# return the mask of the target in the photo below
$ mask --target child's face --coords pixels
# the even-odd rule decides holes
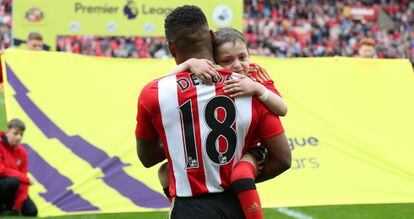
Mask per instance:
[[[15,146],[19,145],[22,139],[23,135],[23,131],[20,130],[20,129],[12,127],[6,133],[7,140],[8,142],[11,146]]]
[[[372,58],[374,56],[375,50],[373,46],[366,45],[362,45],[359,49],[358,51],[360,56],[360,57],[365,58]]]
[[[246,75],[249,71],[249,64],[250,64],[248,51],[246,46],[243,42],[239,41],[234,42],[236,43],[231,42],[227,42],[223,44],[217,48],[217,54],[215,54],[216,58],[216,63],[227,69],[231,70],[231,71]]]
[[[41,40],[33,39],[32,40],[28,40],[27,43],[27,49],[30,50],[41,51],[43,48],[43,42]]]

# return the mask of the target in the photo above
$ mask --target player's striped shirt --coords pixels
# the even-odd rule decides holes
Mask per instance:
[[[137,119],[136,136],[145,139],[161,138],[168,161],[170,172],[170,192],[172,196],[187,197],[220,192],[230,189],[230,177],[232,169],[239,160],[252,139],[253,133],[262,139],[278,135],[284,132],[283,128],[278,118],[268,111],[257,98],[250,97],[236,98],[231,98],[223,92],[224,81],[240,75],[224,70],[219,70],[222,76],[220,81],[214,85],[205,85],[193,74],[188,72],[165,77],[154,81],[146,85],[142,90],[139,98]]]

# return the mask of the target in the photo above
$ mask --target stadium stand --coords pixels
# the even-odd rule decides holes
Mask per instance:
[[[244,0],[244,17],[245,21],[244,32],[248,38],[250,50],[253,55],[280,57],[312,57],[345,56],[352,57],[357,55],[358,43],[365,38],[371,38],[375,40],[376,46],[376,58],[407,58],[414,64],[414,2],[407,0],[366,0],[362,1],[348,0],[344,1],[322,0],[279,1],[275,0]],[[96,56],[119,57],[148,58],[168,58],[168,53],[164,38],[136,37],[132,36],[126,37],[72,36],[60,36],[57,40],[57,50],[62,51]],[[1,0],[0,15],[0,27],[1,49],[9,47],[11,43],[11,0]]]
[[[378,58],[409,58],[413,63],[414,59],[414,16],[413,12],[414,2],[406,1],[308,1],[275,1],[254,0],[245,2],[245,17],[247,24],[244,32],[248,37],[252,54],[281,57],[309,57],[332,56],[356,56],[359,42],[365,38],[371,38],[376,41]],[[361,9],[372,10],[376,16],[369,17],[357,16],[353,11],[359,11],[353,9]],[[386,20],[390,21],[387,26]]]
[[[2,51],[6,48],[10,47],[11,45],[11,27],[12,23],[11,14],[12,7],[11,6],[11,0],[0,0],[0,51]]]
[[[57,45],[57,50],[62,51],[96,56],[117,57],[147,58],[168,58],[168,52],[164,38],[158,37],[159,38],[151,37],[107,37],[85,36],[62,36],[58,38]]]

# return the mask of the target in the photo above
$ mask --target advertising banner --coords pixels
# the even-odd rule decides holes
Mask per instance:
[[[227,1],[213,0],[208,1],[196,0],[174,0],[162,1],[140,0],[28,0],[22,1],[13,1],[13,36],[15,44],[24,45],[26,39],[29,33],[33,31],[38,32],[43,36],[45,44],[50,47],[51,50],[55,50],[56,40],[57,36],[91,35],[96,36],[144,36],[155,37],[164,36],[164,20],[168,13],[176,7],[184,5],[195,5],[201,8],[207,17],[210,28],[214,30],[220,27],[230,26],[241,30],[242,26],[243,6],[243,1],[239,0],[231,0]]]

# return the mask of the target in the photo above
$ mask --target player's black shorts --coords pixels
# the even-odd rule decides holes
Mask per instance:
[[[212,193],[204,196],[192,197],[176,197],[172,204],[172,208],[170,214],[170,219],[243,219],[245,218],[241,207],[236,195],[232,192],[224,192],[220,193]]]

